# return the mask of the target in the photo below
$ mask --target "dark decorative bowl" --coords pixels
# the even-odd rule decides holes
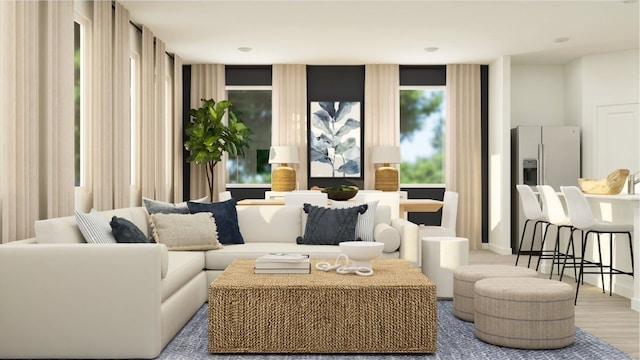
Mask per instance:
[[[354,197],[358,192],[358,188],[354,186],[343,186],[338,189],[332,189],[335,187],[327,188],[323,189],[322,192],[326,193],[329,199],[337,201],[345,201],[350,199]]]

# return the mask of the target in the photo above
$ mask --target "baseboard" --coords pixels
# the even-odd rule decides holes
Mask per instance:
[[[495,245],[490,243],[489,245],[488,243],[488,250],[489,250],[496,253],[500,255],[512,255],[512,251],[510,247],[504,247]]]

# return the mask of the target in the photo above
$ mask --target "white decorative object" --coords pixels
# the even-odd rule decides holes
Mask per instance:
[[[379,257],[383,253],[384,244],[376,242],[348,241],[339,243],[339,245],[341,252],[346,255],[352,260],[355,267],[365,267],[372,268],[371,261],[372,260]]]
[[[326,272],[335,269],[338,274],[344,275],[353,273],[357,275],[364,276],[368,276],[373,275],[373,271],[371,267],[357,267],[352,265],[348,256],[344,254],[340,254],[336,259],[333,265],[328,262],[318,262],[316,265],[316,269],[321,270]],[[344,259],[344,264],[342,262]]]

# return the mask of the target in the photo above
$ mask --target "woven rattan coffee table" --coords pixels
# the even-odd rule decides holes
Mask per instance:
[[[209,287],[208,348],[210,352],[221,353],[430,353],[436,351],[437,306],[435,285],[406,260],[374,260],[373,267],[375,272],[374,276],[341,275],[317,270],[313,267],[318,260],[312,260],[312,274],[253,274],[254,260],[235,260]]]

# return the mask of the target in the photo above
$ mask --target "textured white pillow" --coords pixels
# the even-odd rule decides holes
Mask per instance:
[[[378,202],[376,199],[376,201],[366,202],[347,202],[333,201],[330,207],[337,208],[349,208],[365,204],[369,207],[364,214],[359,214],[355,232],[355,238],[364,241],[375,241],[374,237],[375,215]]]
[[[75,213],[76,221],[79,229],[87,243],[101,244],[102,243],[116,243],[116,240],[112,233],[111,227],[108,220],[102,216],[94,208],[88,213],[84,213],[77,211]]]
[[[151,215],[151,221],[154,237],[158,243],[164,244],[170,250],[210,250],[221,249],[223,246],[219,243],[216,224],[214,219],[211,213],[202,213],[193,214],[165,214],[159,213]]]
[[[375,226],[374,233],[375,241],[384,243],[383,252],[393,252],[397,250],[400,246],[400,235],[399,231],[388,224],[380,223]]]

